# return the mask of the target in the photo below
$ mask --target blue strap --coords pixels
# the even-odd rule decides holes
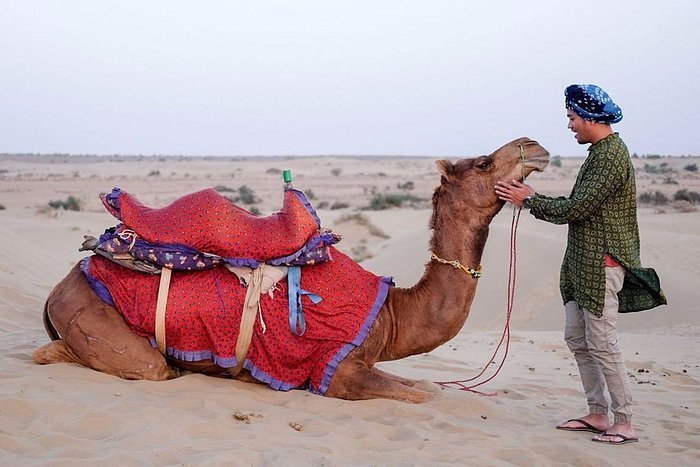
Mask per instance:
[[[297,336],[301,336],[305,333],[306,325],[302,307],[302,296],[306,295],[314,304],[318,304],[322,299],[320,296],[312,292],[306,291],[300,288],[301,272],[301,268],[297,266],[295,267],[289,267],[287,275],[288,279],[288,283],[289,319],[290,328],[293,334]]]

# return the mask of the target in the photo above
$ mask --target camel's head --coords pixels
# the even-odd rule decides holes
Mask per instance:
[[[434,202],[443,197],[448,198],[453,207],[459,210],[473,208],[478,209],[487,216],[493,216],[501,209],[504,203],[497,198],[494,188],[498,181],[522,180],[534,171],[543,171],[549,161],[549,153],[535,141],[529,138],[523,137],[506,144],[489,155],[460,160],[454,163],[446,160],[437,161],[438,168],[442,176],[440,185],[434,194]]]

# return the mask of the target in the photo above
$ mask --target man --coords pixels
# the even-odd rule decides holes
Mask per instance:
[[[587,431],[597,433],[593,441],[611,444],[623,444],[638,441],[632,423],[632,400],[628,376],[617,340],[616,313],[645,310],[666,303],[655,270],[641,268],[636,205],[636,191],[634,173],[627,148],[619,135],[610,126],[622,120],[622,112],[605,91],[594,85],[571,85],[565,89],[565,102],[569,128],[579,144],[590,144],[589,153],[581,168],[570,196],[554,198],[538,194],[532,187],[517,180],[497,183],[495,190],[500,199],[527,208],[538,219],[557,224],[569,224],[568,239],[560,277],[560,289],[566,312],[565,341],[575,357],[588,403],[589,413],[581,418],[569,420],[558,425],[558,429],[572,431]],[[609,423],[608,408],[613,412],[613,425]],[[610,405],[605,394],[606,384],[610,397]]]

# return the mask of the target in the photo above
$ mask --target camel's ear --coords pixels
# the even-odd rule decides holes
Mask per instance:
[[[437,160],[436,163],[438,170],[442,176],[447,177],[448,177],[453,173],[453,169],[454,165],[448,160],[442,159],[444,160]]]

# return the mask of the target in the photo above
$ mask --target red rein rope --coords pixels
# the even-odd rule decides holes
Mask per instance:
[[[485,393],[474,389],[494,379],[504,365],[508,354],[510,341],[510,322],[514,301],[516,278],[516,250],[517,228],[522,208],[517,208],[517,214],[515,208],[514,209],[511,225],[509,270],[508,281],[508,294],[506,320],[502,336],[491,357],[479,373],[471,378],[463,380],[435,382],[443,388],[450,388],[477,393],[482,395],[495,396],[497,393]],[[505,341],[505,345],[503,355],[498,366],[493,374],[480,382],[474,382],[483,376],[494,361],[498,353]]]

